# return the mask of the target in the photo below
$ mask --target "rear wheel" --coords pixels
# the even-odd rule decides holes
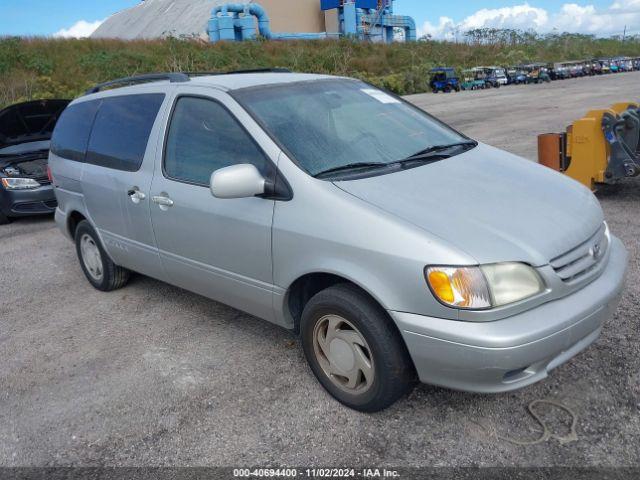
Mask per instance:
[[[351,284],[341,284],[329,288],[315,295],[304,308],[301,323],[301,334],[304,353],[314,374],[327,391],[340,402],[353,409],[365,412],[375,412],[385,409],[411,390],[415,383],[415,371],[401,336],[384,311],[372,299]]]
[[[84,220],[78,224],[75,234],[75,238],[77,254],[79,258],[81,266],[88,280],[96,289],[107,292],[121,288],[128,282],[131,273],[126,269],[115,264],[108,256],[102,246],[98,236],[93,228],[88,221]]]

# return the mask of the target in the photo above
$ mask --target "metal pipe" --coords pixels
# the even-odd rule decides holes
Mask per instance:
[[[417,41],[417,31],[415,22],[413,18],[408,16],[390,15],[379,15],[368,13],[361,11],[359,17],[359,29],[362,29],[361,25],[363,21],[374,27],[378,27],[384,29],[402,28],[405,32],[405,41]],[[391,33],[391,38],[385,39],[389,42],[393,40],[393,36]]]
[[[273,38],[273,35],[270,29],[270,21],[267,12],[261,5],[253,3],[251,4],[245,4],[226,4],[214,7],[211,13],[212,19],[218,17],[219,13],[223,16],[228,16],[229,12],[237,14],[243,13],[246,15],[253,15],[258,20],[258,29],[262,37],[269,39]]]
[[[326,32],[315,33],[273,33],[270,28],[270,20],[266,11],[259,3],[230,3],[217,6],[212,9],[208,31],[211,42],[215,42],[220,40],[251,39],[255,37],[248,21],[239,15],[243,13],[245,17],[250,15],[256,18],[258,23],[258,30],[261,36],[267,39],[322,39],[332,35]],[[415,41],[417,38],[415,21],[410,16],[400,16],[392,15],[392,2],[388,2],[383,11],[379,12],[368,9],[356,8],[355,0],[346,0],[342,7],[342,35],[357,35],[361,37],[365,35],[364,23],[373,28],[380,29],[380,35],[383,40],[393,41],[393,34],[387,34],[385,39],[385,31],[389,32],[394,28],[404,28],[406,41]]]

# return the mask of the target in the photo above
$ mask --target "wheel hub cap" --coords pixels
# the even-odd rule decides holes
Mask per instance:
[[[338,339],[333,339],[330,344],[329,359],[330,363],[335,365],[340,369],[346,372],[351,371],[355,365],[355,355],[352,346],[344,340]]]
[[[327,315],[318,320],[314,329],[313,340],[314,353],[321,368],[334,385],[351,394],[361,394],[371,389],[375,376],[375,372],[372,353],[370,348],[364,337],[352,323],[337,315]]]
[[[87,271],[92,278],[97,281],[101,281],[103,277],[103,269],[100,250],[91,236],[84,234],[81,239],[80,247],[82,256],[82,260]]]

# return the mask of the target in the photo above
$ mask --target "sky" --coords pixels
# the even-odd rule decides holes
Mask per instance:
[[[570,0],[566,1],[548,0],[485,0],[479,1],[457,0],[438,1],[416,0],[396,0],[396,13],[414,16],[420,35],[428,34],[435,38],[453,38],[466,30],[485,27],[534,29],[542,33],[567,31],[605,36],[621,35],[626,28],[629,34],[640,34],[640,0]],[[45,35],[78,37],[90,35],[108,16],[122,9],[136,5],[140,0],[101,0],[97,1],[77,0],[0,0],[0,35]]]

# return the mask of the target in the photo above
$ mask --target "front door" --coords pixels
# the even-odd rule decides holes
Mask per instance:
[[[231,103],[226,94],[208,91],[206,96],[182,95],[175,100],[165,141],[162,168],[156,169],[151,189],[151,217],[161,259],[171,283],[268,320],[273,318],[272,297],[273,287],[271,251],[271,235],[274,201],[255,197],[229,200],[214,198],[210,191],[210,177],[215,170],[237,164],[253,164],[267,177],[275,173],[275,166],[244,128],[229,108],[239,108],[232,105],[228,108],[224,101]]]

